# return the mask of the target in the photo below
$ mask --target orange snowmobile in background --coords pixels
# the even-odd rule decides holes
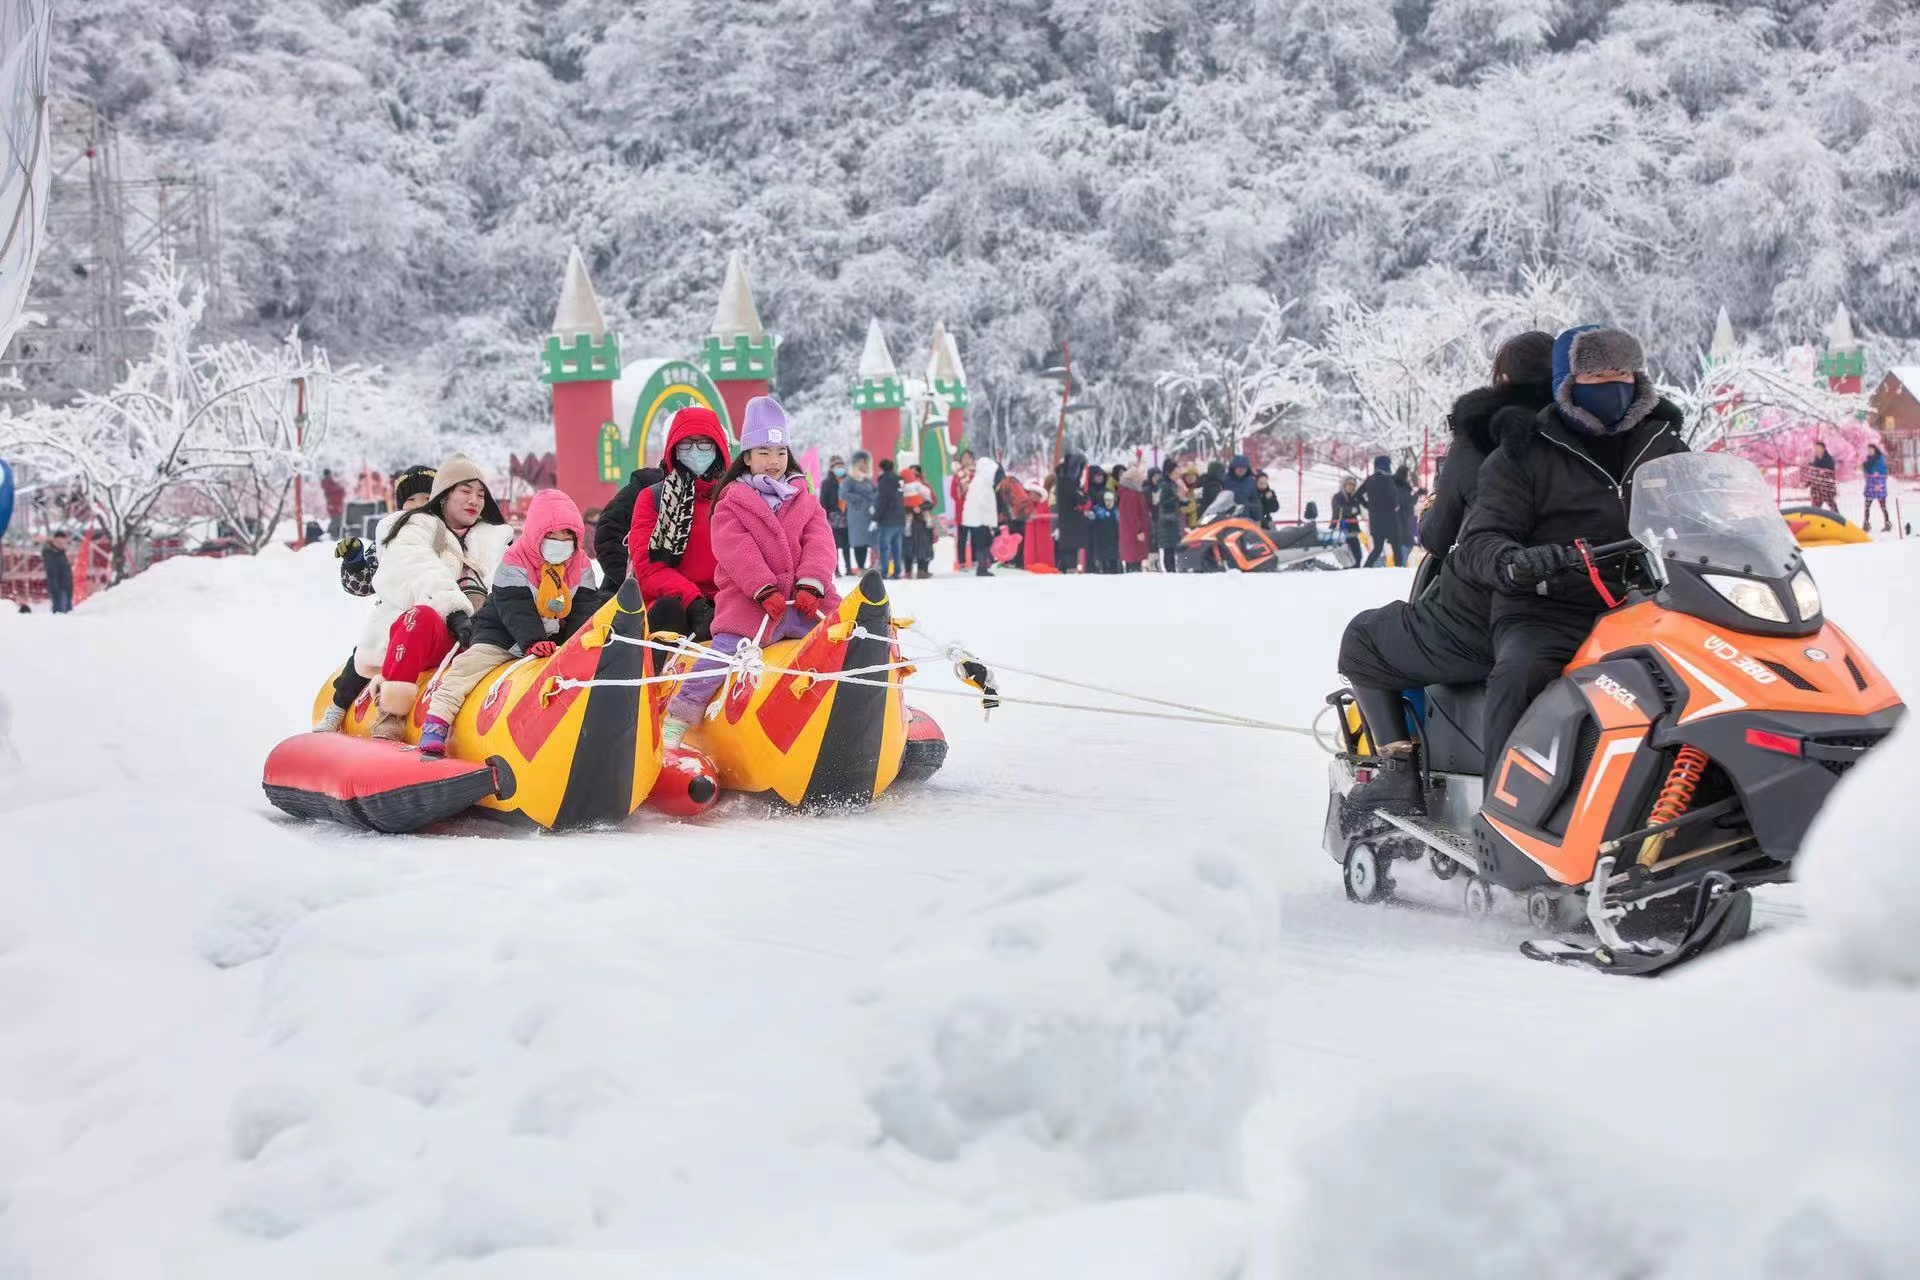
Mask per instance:
[[[1376,762],[1349,693],[1332,694],[1345,733],[1332,767],[1325,845],[1342,865],[1349,899],[1373,903],[1391,895],[1398,864],[1422,861],[1442,881],[1466,871],[1466,912],[1485,916],[1503,891],[1524,898],[1530,924],[1546,933],[1590,926],[1598,945],[1544,936],[1521,947],[1533,959],[1586,964],[1615,973],[1655,974],[1746,934],[1753,886],[1787,880],[1810,825],[1846,771],[1892,731],[1906,708],[1861,648],[1825,617],[1820,594],[1760,474],[1751,464],[1725,453],[1691,453],[1650,461],[1636,475],[1629,542],[1579,551],[1598,590],[1607,591],[1594,565],[1623,560],[1635,585],[1598,623],[1562,678],[1539,695],[1510,738],[1495,777],[1483,778],[1481,688],[1431,686],[1408,697],[1419,732],[1427,817],[1407,817],[1351,808],[1345,798]]]

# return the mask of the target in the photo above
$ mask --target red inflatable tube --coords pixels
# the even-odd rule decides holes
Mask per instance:
[[[942,767],[948,752],[948,744],[940,727],[928,714],[916,708],[908,708],[909,718],[906,744],[899,775],[900,781],[908,783],[923,783]]]
[[[659,812],[676,817],[696,817],[710,809],[718,798],[717,770],[712,760],[703,753],[690,748],[682,747],[669,750],[665,753],[657,780],[649,796],[648,805]]]
[[[400,743],[351,737],[345,734],[307,732],[285,740],[268,755],[263,782],[266,796],[275,807],[300,819],[324,819],[385,833],[408,833],[462,812],[487,796],[510,796],[513,785],[510,769],[497,758],[486,763],[426,757]]]

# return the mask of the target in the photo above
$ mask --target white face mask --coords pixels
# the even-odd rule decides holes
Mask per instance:
[[[705,475],[717,459],[719,453],[714,445],[704,442],[686,442],[677,447],[675,454],[676,459],[698,477]]]
[[[541,548],[543,559],[550,564],[558,565],[567,563],[573,556],[576,545],[571,541],[553,538],[547,538],[542,541]]]

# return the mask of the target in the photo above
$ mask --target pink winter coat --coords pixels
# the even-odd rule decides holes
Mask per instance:
[[[837,607],[841,598],[832,585],[838,557],[826,513],[816,497],[804,488],[782,504],[778,512],[771,511],[762,496],[742,480],[726,485],[713,507],[710,533],[717,565],[714,632],[754,637],[766,615],[755,599],[768,586],[789,602],[802,584],[822,595],[826,610]],[[790,475],[789,480],[804,483],[804,477]]]

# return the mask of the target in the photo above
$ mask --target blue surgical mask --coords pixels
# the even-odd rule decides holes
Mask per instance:
[[[1637,393],[1637,383],[1608,382],[1592,384],[1575,383],[1571,393],[1572,403],[1599,421],[1610,433],[1625,416]]]
[[[541,542],[542,559],[548,564],[561,565],[570,562],[575,550],[575,543],[567,539],[547,538]]]
[[[843,465],[837,465],[832,468],[832,473],[837,477],[844,477],[847,473],[847,468]]]
[[[675,449],[675,460],[686,467],[696,476],[704,476],[714,464],[718,457],[718,450],[712,443],[704,441],[688,441],[681,444]]]

